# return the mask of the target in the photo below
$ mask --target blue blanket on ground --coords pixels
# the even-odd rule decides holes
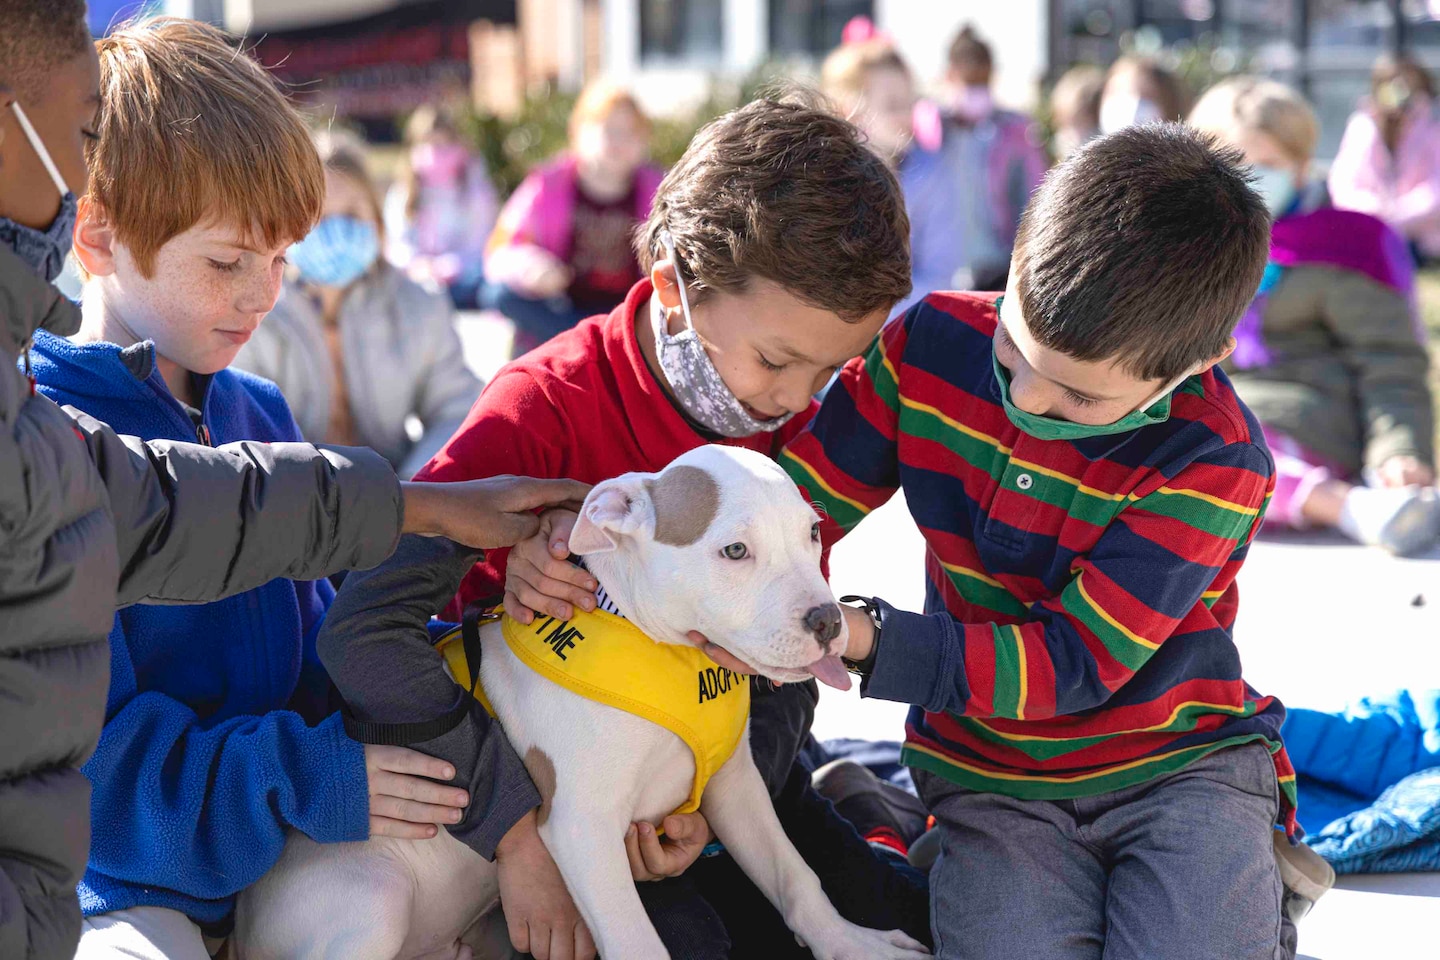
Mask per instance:
[[[1300,818],[1311,829],[1307,841],[1341,873],[1440,871],[1440,690],[1402,690],[1384,697],[1365,698],[1336,714],[1297,708],[1289,708],[1282,734],[1297,774]]]

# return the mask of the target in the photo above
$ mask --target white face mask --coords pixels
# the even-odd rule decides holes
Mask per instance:
[[[771,420],[758,420],[751,416],[726,385],[710,358],[693,324],[684,280],[672,235],[667,230],[659,237],[674,268],[686,328],[678,334],[670,335],[665,312],[656,298],[651,308],[653,330],[659,365],[676,399],[687,414],[707,429],[726,437],[737,438],[776,430],[792,417],[792,412]]]
[[[1158,106],[1151,100],[1131,94],[1118,94],[1107,97],[1102,101],[1099,114],[1100,132],[1109,135],[1130,126],[1160,121],[1164,118]]]

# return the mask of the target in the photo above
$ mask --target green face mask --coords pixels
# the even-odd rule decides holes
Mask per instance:
[[[1169,418],[1171,407],[1171,396],[1175,388],[1189,376],[1189,372],[1170,384],[1144,405],[1112,423],[1095,425],[1078,423],[1034,414],[1021,410],[1012,403],[1009,372],[999,361],[992,347],[992,362],[1004,409],[1009,420],[1024,433],[1041,440],[1073,440],[1117,434],[1164,422]]]

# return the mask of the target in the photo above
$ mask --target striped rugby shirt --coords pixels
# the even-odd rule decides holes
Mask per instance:
[[[885,636],[863,694],[912,704],[903,760],[968,788],[1033,799],[1070,799],[1119,789],[1168,774],[1225,746],[1261,740],[1272,752],[1282,793],[1282,822],[1294,831],[1294,774],[1279,737],[1284,707],[1246,685],[1231,632],[1237,605],[1236,577],[1273,489],[1273,464],[1256,421],[1218,368],[1190,378],[1177,389],[1168,422],[1124,433],[1075,441],[1045,441],[1020,432],[1005,416],[990,359],[997,318],[993,295],[935,293],[886,328],[868,354],[848,364],[812,424],[786,447],[780,462],[825,512],[828,545],[901,488],[926,542],[926,615],[885,609]]]

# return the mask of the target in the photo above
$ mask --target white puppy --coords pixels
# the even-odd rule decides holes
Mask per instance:
[[[653,641],[682,648],[672,656],[695,656],[687,632],[697,629],[769,678],[790,682],[814,675],[835,685],[848,685],[838,657],[847,642],[843,619],[821,571],[817,516],[782,470],[763,454],[711,445],[686,453],[659,474],[629,474],[597,485],[586,500],[570,541],[618,610]],[[560,686],[519,658],[497,622],[481,627],[481,681],[492,707],[542,793],[539,829],[605,959],[660,960],[669,954],[648,920],[631,876],[622,838],[632,821],[658,823],[690,799],[698,754],[670,728]],[[494,867],[443,831],[427,842],[378,838],[362,843],[319,845],[295,834],[277,866],[241,896],[235,941],[242,959],[455,957],[460,936],[499,901]],[[819,960],[869,960],[923,956],[925,949],[903,933],[863,929],[841,918],[783,831],[750,751],[743,713],[736,746],[705,784],[699,808],[731,855]],[[712,666],[699,677],[700,700],[748,695],[748,684]],[[574,642],[548,627],[542,655],[578,652]],[[685,696],[693,699],[697,680],[689,679]]]

